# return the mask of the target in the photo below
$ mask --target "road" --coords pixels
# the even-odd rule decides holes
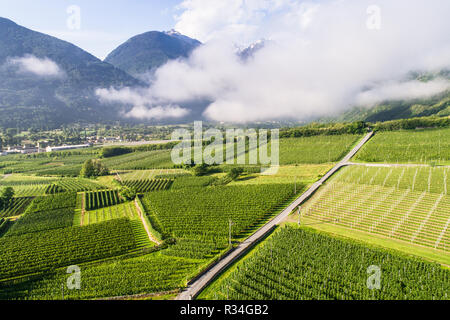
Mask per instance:
[[[293,202],[278,215],[237,246],[235,249],[219,261],[201,276],[192,283],[182,292],[177,296],[177,300],[191,300],[197,296],[217,275],[247,251],[250,247],[261,239],[277,225],[287,218],[291,212],[307,199],[328,179],[337,171],[342,167],[348,165],[350,160],[373,135],[373,132],[370,132],[337,164],[318,181],[312,185],[309,189]]]

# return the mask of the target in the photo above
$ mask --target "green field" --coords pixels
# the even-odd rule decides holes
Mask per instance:
[[[450,164],[450,127],[443,129],[409,130],[394,132],[379,132],[373,137],[369,143],[362,148],[360,152],[356,155],[355,160],[370,162],[407,163],[423,163]]]
[[[280,139],[280,165],[303,164],[315,164],[336,162],[343,158],[350,150],[362,137],[358,135],[336,135],[332,136],[315,136],[311,137],[289,138]]]
[[[450,289],[450,270],[441,268],[438,264],[431,263],[408,257],[396,252],[374,247],[369,247],[359,242],[332,237],[324,233],[292,226],[285,226],[276,232],[214,282],[200,295],[198,299],[239,300],[366,300],[442,299],[447,300]],[[380,269],[380,286],[375,289],[368,288],[368,269],[371,265]]]
[[[148,214],[153,216],[160,224],[163,233],[177,237],[201,237],[210,238],[221,237],[226,241],[229,230],[229,219],[233,222],[232,231],[233,238],[245,235],[281,209],[294,195],[294,186],[289,184],[276,184],[271,185],[220,186],[203,188],[199,187],[194,187],[175,190],[152,192],[147,194],[143,200],[145,207],[149,210]],[[299,185],[297,192],[301,190]]]

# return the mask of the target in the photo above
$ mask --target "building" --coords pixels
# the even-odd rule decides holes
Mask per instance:
[[[62,146],[52,147],[48,146],[46,149],[46,152],[61,151],[67,150],[71,150],[78,149],[87,148],[91,147],[91,144],[85,144],[81,145],[72,145]]]

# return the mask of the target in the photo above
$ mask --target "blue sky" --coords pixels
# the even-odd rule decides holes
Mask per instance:
[[[132,36],[151,30],[163,31],[172,29],[175,24],[174,16],[177,12],[176,7],[180,0],[41,0],[37,1],[23,0],[0,0],[0,16],[10,19],[21,25],[34,30],[46,33],[71,42],[100,58],[104,58],[109,52]],[[81,10],[81,22],[79,30],[72,30],[67,27],[67,19],[71,16],[67,12],[67,8],[72,5],[77,5]]]

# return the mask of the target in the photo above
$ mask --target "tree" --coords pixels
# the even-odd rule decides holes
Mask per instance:
[[[122,198],[123,198],[128,201],[134,200],[136,197],[136,190],[132,188],[125,186],[124,186],[120,189],[119,194]]]
[[[208,170],[209,166],[205,163],[201,163],[203,164],[197,165],[194,168],[194,175],[197,176],[202,176],[207,174],[208,172]]]
[[[232,180],[236,180],[243,172],[244,171],[242,167],[234,167],[236,168],[232,168],[230,172],[228,174],[228,178],[229,176]]]
[[[100,160],[96,159],[91,159],[85,161],[80,172],[80,176],[88,178],[93,177],[103,176],[109,174],[109,170],[102,164]]]
[[[95,171],[94,167],[93,162],[90,158],[89,160],[86,160],[83,165],[80,174],[80,176],[85,177],[87,178],[92,177],[95,175]]]

